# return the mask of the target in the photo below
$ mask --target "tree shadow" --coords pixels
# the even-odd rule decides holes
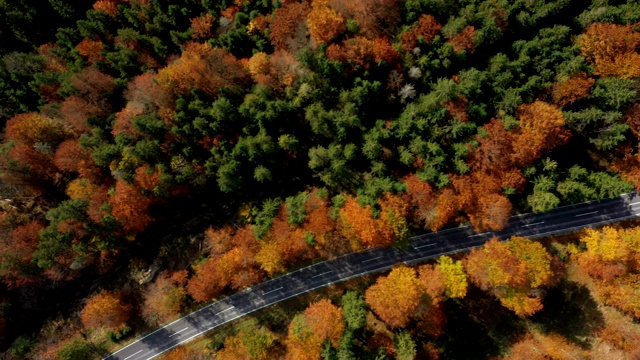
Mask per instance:
[[[598,304],[593,298],[589,290],[585,287],[577,283],[565,280],[556,287],[549,289],[544,300],[544,308],[529,319],[541,327],[545,332],[555,332],[561,334],[569,340],[581,346],[587,346],[585,339],[595,331],[601,328],[606,324],[602,314],[598,309]]]

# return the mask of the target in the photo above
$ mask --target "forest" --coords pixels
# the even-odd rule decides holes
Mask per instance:
[[[405,247],[409,236],[469,223],[476,231],[500,230],[512,214],[547,211],[559,206],[614,197],[640,188],[640,3],[636,0],[179,0],[44,1],[4,0],[0,2],[0,307],[0,349],[11,359],[96,359],[137,336],[203,304],[314,262],[377,246]],[[604,348],[628,354],[640,347],[634,320],[640,316],[637,250],[640,238],[632,223],[539,242],[517,237],[503,243],[494,241],[466,256],[446,257],[415,268],[399,267],[375,281],[367,278],[343,295],[326,296],[278,326],[264,322],[207,346],[207,354],[180,347],[173,358],[267,359],[466,358],[452,329],[463,328],[490,336],[478,358],[512,357],[534,348],[548,358],[604,358]],[[582,333],[550,324],[571,298],[608,309]],[[403,305],[395,296],[399,290],[408,294]]]

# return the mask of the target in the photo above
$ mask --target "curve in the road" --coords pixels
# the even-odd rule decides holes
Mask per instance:
[[[301,294],[339,282],[372,273],[384,271],[399,263],[413,264],[443,255],[465,251],[480,246],[493,237],[503,240],[515,235],[532,238],[569,233],[582,228],[602,225],[634,218],[640,216],[640,197],[634,193],[622,195],[618,198],[584,203],[566,206],[541,214],[526,214],[511,217],[506,227],[502,231],[475,233],[469,225],[411,238],[409,247],[403,250],[395,248],[374,248],[358,253],[352,253],[303,268],[256,285],[218,301],[212,303],[150,333],[109,355],[102,360],[149,360],[208,331],[248,314]]]

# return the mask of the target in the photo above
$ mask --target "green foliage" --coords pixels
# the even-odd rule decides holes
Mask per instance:
[[[307,215],[305,206],[306,202],[309,197],[309,193],[305,192],[300,192],[295,196],[287,197],[285,202],[287,211],[287,220],[290,225],[296,226],[300,226],[305,220]]]
[[[79,339],[75,339],[66,345],[56,353],[61,360],[89,360],[94,359],[96,355],[100,354],[96,346],[90,343],[85,340]]]
[[[356,330],[362,328],[366,322],[367,308],[366,303],[362,295],[354,291],[348,291],[342,298],[342,306],[344,319],[349,329]]]
[[[281,199],[267,199],[262,203],[262,207],[255,215],[254,220],[253,231],[256,237],[259,239],[263,238],[269,230],[272,224],[273,220],[279,209],[281,204]]]
[[[20,336],[15,339],[11,346],[11,354],[14,358],[19,359],[26,359],[28,356],[35,343],[33,339],[24,336]]]
[[[395,339],[395,346],[396,358],[399,360],[410,360],[415,359],[417,354],[416,345],[415,341],[411,337],[411,333],[404,331],[396,334]]]

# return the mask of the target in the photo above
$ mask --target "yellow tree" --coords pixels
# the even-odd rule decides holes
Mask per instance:
[[[389,325],[393,327],[403,327],[407,325],[414,311],[420,303],[421,292],[415,270],[405,266],[400,266],[393,269],[388,276],[378,278],[375,284],[368,288],[365,294],[365,299],[373,311],[384,321]]]
[[[468,285],[468,280],[461,260],[455,261],[450,257],[446,256],[441,256],[436,265],[424,265],[419,268],[419,281],[422,288],[431,298],[433,303],[436,304],[449,298],[462,298],[466,296]]]
[[[309,29],[309,33],[316,44],[327,43],[333,38],[346,29],[343,17],[329,6],[330,0],[314,0],[312,3],[312,9],[307,18],[307,22]]]

